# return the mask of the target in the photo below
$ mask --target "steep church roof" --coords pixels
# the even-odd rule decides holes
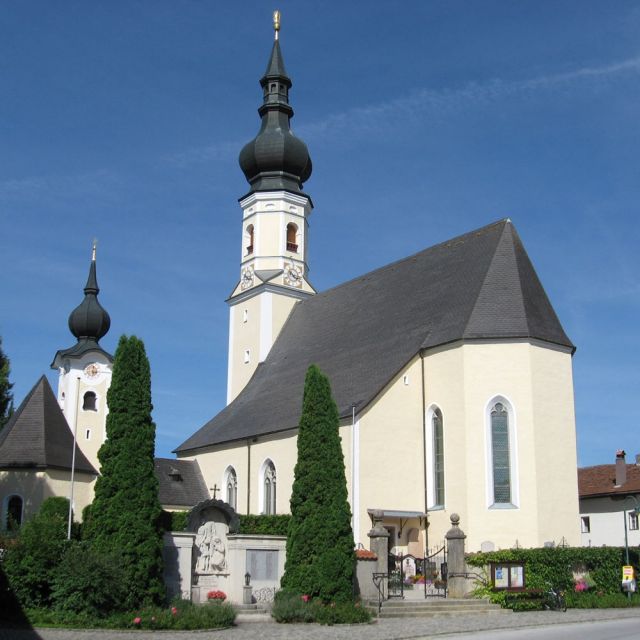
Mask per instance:
[[[0,434],[0,469],[15,468],[56,468],[66,470],[71,470],[73,446],[73,435],[45,376],[42,376],[26,397]],[[75,470],[98,475],[95,469],[76,445]]]
[[[574,350],[557,317],[516,231],[509,220],[502,220],[427,249],[298,303],[294,308],[264,363],[259,364],[250,381],[233,402],[175,450],[184,454],[202,447],[296,428],[299,420],[306,369],[313,362],[329,376],[341,418],[351,415],[352,405],[359,411],[366,407],[407,363],[422,350],[461,340],[492,339],[537,339]]]

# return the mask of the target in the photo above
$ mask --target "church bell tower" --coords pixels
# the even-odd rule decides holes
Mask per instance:
[[[71,312],[68,322],[70,331],[77,338],[77,343],[68,349],[57,351],[50,367],[59,371],[58,392],[58,401],[72,431],[76,432],[78,446],[95,468],[99,471],[98,451],[106,438],[107,394],[111,381],[113,357],[99,346],[99,339],[106,335],[110,327],[110,316],[97,299],[99,291],[96,274],[96,247],[94,242],[88,278],[84,290],[84,298],[80,305]]]
[[[275,39],[265,74],[260,81],[263,92],[263,103],[258,110],[262,125],[256,137],[242,148],[239,158],[240,166],[250,186],[249,192],[239,200],[242,211],[242,237],[239,281],[228,300],[230,307],[229,353],[227,403],[231,402],[246,385],[259,363],[264,361],[295,303],[316,293],[308,279],[308,220],[313,207],[311,198],[301,190],[313,170],[306,144],[293,134],[290,127],[293,110],[289,103],[289,93],[292,83],[286,72],[279,41],[280,15],[276,10],[274,14]]]

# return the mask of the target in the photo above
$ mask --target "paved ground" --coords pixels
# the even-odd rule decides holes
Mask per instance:
[[[281,625],[274,623],[243,622],[231,629],[216,631],[192,632],[121,632],[93,630],[89,631],[75,631],[55,629],[38,629],[31,631],[0,630],[0,640],[111,640],[142,640],[185,640],[192,635],[196,635],[196,640],[393,640],[424,640],[437,636],[481,630],[505,629],[626,618],[636,618],[640,629],[640,608],[628,609],[571,610],[565,613],[557,612],[502,613],[450,615],[432,618],[383,619],[370,625],[339,626],[329,627],[317,625]]]

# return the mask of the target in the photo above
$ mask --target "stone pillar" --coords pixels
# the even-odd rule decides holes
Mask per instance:
[[[445,535],[447,542],[447,557],[448,579],[447,584],[448,596],[452,598],[463,598],[466,594],[466,574],[465,551],[465,542],[466,536],[459,526],[460,516],[454,512],[450,517],[452,527]]]
[[[372,512],[373,527],[367,534],[370,539],[370,550],[376,554],[377,559],[372,572],[388,574],[388,547],[389,531],[382,526],[384,515],[382,511],[377,510]],[[381,586],[383,590],[382,592],[386,599],[388,592],[388,578],[385,578]]]

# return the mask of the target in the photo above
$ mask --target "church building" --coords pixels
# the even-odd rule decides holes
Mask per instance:
[[[250,191],[239,199],[241,211],[239,280],[229,299],[228,405],[175,450],[180,460],[197,462],[207,487],[223,487],[223,498],[240,513],[288,513],[297,453],[296,442],[306,368],[314,362],[330,378],[341,421],[340,427],[355,540],[367,547],[371,510],[383,510],[392,549],[422,557],[426,546],[445,537],[453,511],[460,515],[469,550],[541,545],[550,542],[580,543],[572,363],[573,346],[556,315],[511,220],[502,219],[318,294],[308,279],[308,261],[313,245],[308,223],[314,204],[303,188],[313,169],[306,145],[291,132],[290,80],[286,72],[277,31],[262,85],[261,130],[240,152],[240,163]]]

